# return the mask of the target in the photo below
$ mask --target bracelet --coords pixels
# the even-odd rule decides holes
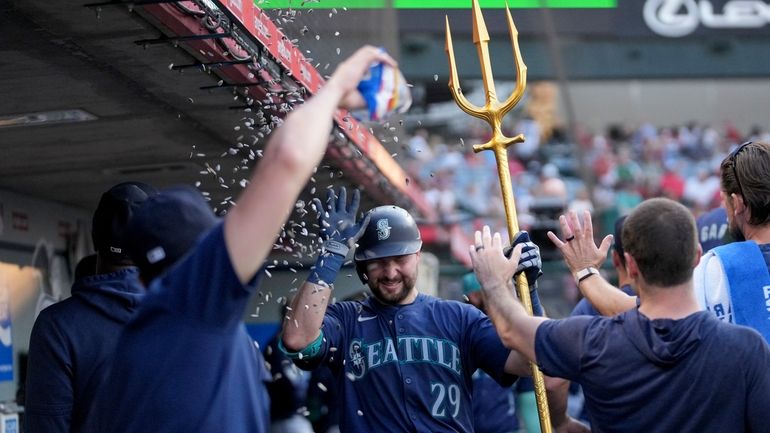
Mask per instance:
[[[596,268],[592,267],[587,267],[577,272],[574,277],[577,285],[579,285],[579,283],[593,275],[599,274],[599,272]]]

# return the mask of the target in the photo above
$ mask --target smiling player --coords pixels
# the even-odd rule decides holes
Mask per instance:
[[[320,221],[324,249],[313,271],[293,301],[290,315],[284,323],[283,348],[303,368],[312,368],[326,362],[335,377],[340,394],[340,432],[473,432],[471,396],[472,374],[480,368],[501,385],[510,386],[518,375],[529,375],[529,369],[518,353],[505,348],[488,318],[479,310],[471,305],[440,299],[417,292],[416,283],[422,243],[417,225],[409,212],[397,206],[379,206],[368,212],[362,222],[355,223],[359,197],[357,190],[348,207],[345,190],[341,189],[338,199],[332,191],[325,207],[316,201],[316,209],[323,209]],[[373,296],[360,302],[342,302],[327,306],[331,294],[330,288],[350,248],[357,241],[355,264],[362,281],[367,284]],[[519,242],[528,247],[517,272],[524,271],[533,285],[540,271],[539,253],[527,236],[518,236]]]

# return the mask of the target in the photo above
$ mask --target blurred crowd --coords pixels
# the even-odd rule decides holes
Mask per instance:
[[[667,197],[683,203],[697,215],[719,205],[719,164],[729,151],[744,141],[770,140],[770,133],[758,127],[742,132],[728,122],[721,126],[694,123],[660,128],[648,123],[634,128],[611,126],[603,133],[580,131],[572,142],[557,130],[548,137],[541,138],[541,129],[535,120],[525,118],[508,129],[507,135],[525,134],[526,141],[509,149],[509,164],[520,227],[530,228],[540,220],[554,217],[565,210],[590,210],[599,229],[602,233],[610,232],[615,219],[626,214],[644,199],[652,197]],[[505,217],[493,152],[473,153],[472,146],[490,139],[483,127],[471,128],[468,137],[450,139],[423,129],[416,130],[410,138],[408,159],[404,164],[412,180],[419,182],[429,203],[437,210],[441,225],[472,222],[475,228],[485,223],[502,229]]]

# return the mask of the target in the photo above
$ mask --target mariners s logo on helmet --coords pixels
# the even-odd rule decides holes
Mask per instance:
[[[388,219],[384,218],[386,219],[381,219],[377,221],[377,226],[376,224],[377,230],[378,240],[387,240],[390,236],[391,230]]]

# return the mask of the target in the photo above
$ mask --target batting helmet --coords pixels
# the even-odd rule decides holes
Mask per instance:
[[[419,231],[416,223],[412,216],[404,209],[393,205],[377,207],[369,211],[366,216],[370,219],[358,243],[354,258],[359,276],[366,283],[363,262],[376,259],[417,253],[421,249],[422,243]]]

